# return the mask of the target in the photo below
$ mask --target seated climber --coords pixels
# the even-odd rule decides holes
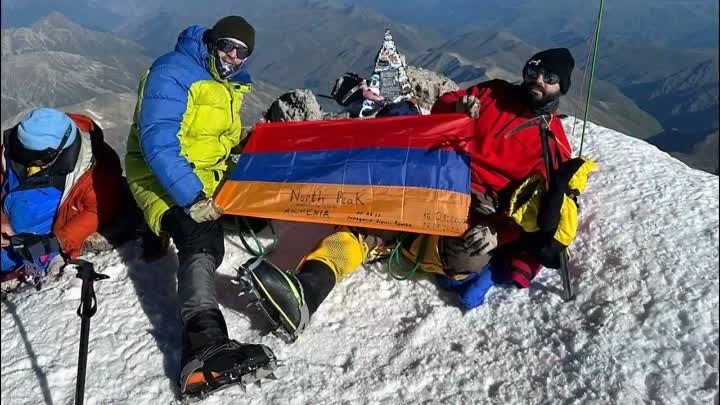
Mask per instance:
[[[256,286],[266,313],[295,338],[306,327],[312,315],[334,287],[337,282],[385,250],[391,241],[403,243],[399,250],[403,259],[395,262],[438,274],[441,286],[457,291],[462,306],[468,310],[481,304],[487,291],[498,281],[514,284],[521,289],[527,286],[543,265],[554,266],[557,258],[572,241],[577,223],[575,202],[566,193],[574,196],[584,189],[585,179],[592,166],[579,159],[571,159],[571,148],[556,112],[560,97],[568,91],[574,60],[567,49],[552,49],[535,54],[523,67],[523,83],[517,86],[499,79],[480,83],[466,90],[446,93],[436,101],[431,113],[465,113],[476,121],[476,137],[467,143],[466,149],[471,158],[471,177],[472,199],[469,217],[469,229],[460,237],[443,237],[341,227],[320,242],[316,249],[306,256],[295,274],[284,272],[264,261],[254,261],[244,266],[252,269],[252,283]],[[548,177],[546,162],[566,184],[552,184],[546,195],[559,196],[563,206],[552,210],[540,207],[554,204],[517,194],[535,184],[544,186]],[[549,227],[532,227],[548,219]],[[536,204],[529,210],[517,210],[529,203]],[[541,183],[528,183],[538,175]],[[566,234],[558,239],[559,228]]]
[[[88,117],[78,114],[68,114],[51,108],[40,108],[32,111],[17,125],[3,133],[1,182],[2,186],[2,281],[18,279],[38,284],[47,273],[59,269],[67,259],[79,256],[86,242],[102,227],[112,220],[120,208],[122,181],[122,171],[118,156],[104,141],[101,129]]]

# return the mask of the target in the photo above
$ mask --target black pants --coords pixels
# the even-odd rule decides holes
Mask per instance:
[[[177,277],[182,320],[186,322],[191,318],[199,313],[209,310],[218,310],[217,294],[215,287],[215,271],[222,261],[224,254],[224,235],[222,226],[219,221],[212,221],[197,223],[179,207],[173,207],[164,214],[162,221],[162,227],[172,238],[178,251],[179,267]]]

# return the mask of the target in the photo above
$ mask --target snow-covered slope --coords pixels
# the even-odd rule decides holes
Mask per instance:
[[[226,256],[217,281],[231,336],[241,341],[266,343],[285,362],[280,379],[243,392],[236,386],[204,401],[208,404],[718,404],[718,177],[691,168],[644,142],[589,123],[584,152],[600,164],[582,198],[582,227],[573,249],[570,268],[578,294],[576,302],[564,304],[560,297],[560,277],[552,270],[543,271],[528,290],[495,288],[481,307],[465,314],[452,305],[452,297],[438,290],[429,277],[410,282],[394,282],[378,266],[359,270],[336,287],[314,318],[309,330],[292,346],[262,334],[263,323],[236,295],[230,280],[234,267],[247,258],[234,236],[226,239]],[[100,310],[92,320],[86,404],[170,404],[179,402],[174,384],[179,368],[180,324],[174,292],[175,255],[147,265],[137,259],[137,248],[130,243],[118,251],[87,258],[113,278],[96,284]],[[68,273],[41,291],[2,302],[2,402],[9,404],[71,404],[74,392],[80,321],[75,313],[80,292],[77,284]],[[288,265],[329,228],[319,226],[281,223],[281,256],[276,259]]]

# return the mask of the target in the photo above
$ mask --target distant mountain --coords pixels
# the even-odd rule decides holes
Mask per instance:
[[[718,109],[720,105],[718,98],[718,56],[714,56],[692,64],[665,77],[651,81],[642,82],[635,84],[619,85],[624,93],[634,100],[642,108],[656,117],[666,130],[679,129],[683,132],[709,131],[718,128]]]
[[[672,152],[670,153],[692,167],[712,173],[717,175],[720,174],[720,170],[718,162],[718,157],[720,149],[720,142],[719,133],[717,130],[712,133],[701,136],[702,141],[694,145],[691,151],[685,152]]]
[[[103,129],[106,141],[118,154],[123,162],[126,149],[127,140],[137,99],[136,92],[127,92],[123,93],[109,93],[94,97],[72,105],[52,105],[54,107],[67,112],[76,112],[86,114],[98,123]],[[242,112],[243,126],[250,126],[259,120],[272,101],[284,91],[280,88],[264,82],[255,82],[251,94],[244,99]],[[32,108],[28,108],[2,121],[2,129],[9,128],[21,120]],[[41,105],[50,105],[50,103],[42,103]]]
[[[90,30],[72,21],[60,13],[54,12],[28,27],[2,30],[2,58],[33,53],[52,52],[61,52],[83,56],[106,65],[124,69],[133,72],[141,71],[145,69],[149,60],[144,54],[145,50],[138,44],[109,33]]]
[[[454,35],[474,29],[481,29],[490,31],[505,30],[515,33],[524,40],[542,47],[556,45],[571,46],[591,35],[597,13],[598,1],[580,3],[576,0],[537,1],[533,0],[486,0],[478,3],[465,0],[416,0],[411,7],[405,2],[397,2],[382,0],[343,0],[345,4],[354,4],[373,8],[399,22],[427,27],[444,33]],[[626,0],[619,2],[605,2],[602,32],[603,38],[610,38],[638,44],[653,44],[678,48],[703,47],[718,48],[718,2],[714,0]]]
[[[122,158],[125,153],[127,138],[136,102],[136,91],[140,76],[151,62],[139,45],[109,33],[93,31],[80,26],[58,13],[54,13],[29,27],[3,30],[2,37],[2,128],[7,128],[17,123],[30,109],[42,106],[54,107],[65,111],[85,113],[97,121],[104,130],[106,139]],[[283,92],[281,88],[262,81],[255,81],[252,92],[244,99],[243,125],[249,126],[259,119],[262,113],[277,96]]]
[[[248,62],[254,81],[275,84],[272,91],[258,95],[281,93],[280,89],[309,88],[317,94],[328,94],[335,79],[348,70],[368,75],[385,28],[390,28],[402,53],[406,55],[409,63],[445,74],[463,86],[495,77],[519,82],[521,65],[539,47],[563,45],[571,47],[577,63],[571,93],[562,101],[561,110],[572,115],[582,113],[581,81],[588,35],[595,15],[591,8],[566,12],[550,12],[573,9],[571,0],[560,0],[544,5],[526,0],[490,0],[481,4],[455,1],[419,0],[427,9],[392,3],[375,4],[373,0],[350,1],[347,7],[335,0],[245,0],[240,8],[236,0],[176,0],[171,4],[161,0],[57,0],[9,0],[3,2],[3,27],[37,14],[43,10],[64,9],[76,17],[80,10],[97,10],[96,16],[78,16],[78,25],[56,13],[27,28],[5,29],[2,36],[2,121],[33,105],[70,105],[107,94],[134,92],[138,78],[154,57],[173,49],[178,33],[189,24],[211,25],[224,14],[243,14],[257,29],[256,50]],[[661,0],[643,6],[636,0],[627,0],[624,15],[618,15],[617,6],[608,5],[589,119],[645,140],[650,138],[667,151],[690,156],[700,152],[699,145],[713,145],[707,137],[718,129],[718,58],[716,49],[674,49],[682,40],[668,40],[662,30],[679,38],[716,32],[716,25],[709,24],[707,15],[718,7],[704,0]],[[666,18],[672,2],[678,20],[692,15],[696,24],[673,20],[645,28],[649,17]],[[430,21],[423,30],[397,21]],[[707,41],[695,36],[693,46],[707,46]],[[361,5],[369,5],[389,14],[390,18]],[[393,7],[407,12],[400,17],[392,13]],[[435,30],[460,34],[440,37]],[[257,114],[267,106],[258,104],[257,109]],[[99,26],[98,31],[80,27]],[[648,32],[657,37],[651,42]]]
[[[173,50],[180,32],[188,26],[197,24],[208,26],[214,23],[215,19],[210,17],[200,18],[171,11],[160,10],[155,13],[150,14],[137,19],[130,20],[114,29],[114,34],[119,37],[127,38],[141,45],[149,57],[154,58]]]
[[[716,50],[696,49],[687,50],[647,46],[633,46],[623,42],[607,40],[601,46],[592,96],[590,120],[642,139],[653,138],[656,145],[668,152],[678,152],[682,157],[695,155],[695,146],[705,142],[707,135],[718,129],[718,55]],[[529,56],[539,49],[526,43],[516,36],[508,32],[471,31],[451,38],[446,42],[417,56],[413,63],[445,74],[465,87],[481,80],[501,78],[511,81],[519,81],[521,68]],[[572,78],[573,85],[568,96],[561,105],[564,110],[574,115],[582,112],[584,96],[580,94],[587,48],[583,45],[571,49],[577,65]],[[698,159],[685,160],[691,164]]]
[[[599,76],[616,84],[620,90],[643,110],[652,115],[663,126],[663,131],[652,138],[651,142],[666,151],[673,152],[690,164],[708,160],[706,151],[708,146],[714,151],[714,163],[704,164],[701,167],[712,167],[717,165],[718,159],[717,146],[713,149],[709,134],[716,133],[720,125],[718,116],[720,107],[718,96],[720,81],[718,77],[718,49],[675,49],[650,46],[633,46],[619,41],[606,41],[600,53],[597,67]],[[584,50],[578,49],[574,51],[582,58]]]
[[[87,0],[2,0],[1,24],[3,29],[28,26],[54,12],[59,12],[71,19],[86,27],[102,30],[107,30],[111,27],[123,21],[123,16],[116,13],[101,4],[95,4]]]
[[[77,25],[57,12],[27,28],[7,29],[2,31],[2,66],[1,75],[2,97],[1,120],[3,121],[25,109],[42,105],[53,106],[71,105],[101,95],[135,91],[140,76],[150,62],[138,45],[108,33],[98,32]]]
[[[668,131],[653,137],[647,141],[655,145],[660,149],[666,151],[691,166],[703,170],[713,173],[718,174],[718,157],[720,154],[720,147],[718,141],[718,129],[711,132],[684,133],[677,131]]]
[[[358,7],[340,7],[332,2],[308,2],[279,7],[272,2],[262,7],[269,12],[260,15],[256,10],[248,20],[257,28],[255,51],[248,62],[253,77],[287,88],[304,87],[319,93],[328,93],[337,77],[348,71],[356,71],[361,74],[369,74],[385,28],[390,28],[398,46],[408,57],[440,43],[440,39],[434,32],[421,30],[395,22],[369,9]],[[160,54],[173,49],[179,31],[191,24],[212,25],[218,17],[217,10],[209,10],[205,13],[190,16],[183,12],[164,11],[121,27],[117,32],[140,43],[153,54]]]
[[[650,46],[638,46],[616,41],[605,41],[600,49],[597,70],[598,77],[616,84],[624,94],[631,98],[644,110],[656,117],[666,131],[677,130],[684,132],[709,132],[718,127],[717,111],[720,105],[718,101],[718,49],[675,49]],[[585,60],[585,47],[573,49],[579,60]]]
[[[443,73],[457,82],[462,87],[466,87],[479,81],[491,78],[501,78],[509,80],[516,80],[519,76],[518,69],[522,69],[525,61],[537,50],[509,32],[503,31],[472,31],[457,36],[438,46],[428,50],[419,55],[414,59],[413,64]]]
[[[589,116],[589,120],[619,131],[624,131],[631,136],[641,139],[647,139],[662,131],[662,127],[652,115],[642,109],[622,92],[617,86],[610,82],[596,79],[593,85]],[[567,113],[581,118],[584,112],[585,104],[585,93],[581,94],[582,72],[576,70],[572,76],[572,86],[566,97],[561,100],[561,110]]]
[[[529,57],[539,50],[523,41],[509,32],[496,32],[474,31],[457,36],[437,47],[422,53],[413,60],[413,64],[447,75],[462,87],[466,87],[481,81],[498,78],[514,82],[520,82],[522,68]],[[593,91],[593,100],[590,113],[590,120],[613,129],[644,139],[662,132],[662,127],[651,115],[643,111],[614,85],[604,81],[596,80]],[[561,111],[576,116],[584,105],[580,90],[582,86],[582,72],[575,70],[572,79],[572,85],[568,96],[562,99]]]
[[[155,12],[163,5],[167,5],[167,1],[160,0],[16,0],[2,0],[2,28],[11,28],[28,26],[54,12],[58,12],[81,25],[94,30],[108,32],[127,22]]]
[[[103,130],[105,139],[112,148],[116,151],[123,162],[126,149],[127,138],[132,120],[132,116],[135,105],[136,93],[110,93],[91,98],[75,104],[62,106],[55,105],[54,107],[67,112],[84,113],[95,121]],[[11,117],[5,119],[2,123],[2,129],[7,128],[18,123],[27,113],[32,108],[28,108]]]

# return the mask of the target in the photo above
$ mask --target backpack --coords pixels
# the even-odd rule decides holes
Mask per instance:
[[[363,101],[362,92],[359,90],[365,79],[354,73],[348,72],[344,74],[344,75],[337,79],[331,93],[332,98],[339,104],[344,107],[345,107],[356,101]]]
[[[410,116],[421,115],[421,114],[418,108],[413,102],[409,100],[404,99],[400,101],[395,103],[389,103],[385,105],[377,112],[376,117],[406,116]]]

